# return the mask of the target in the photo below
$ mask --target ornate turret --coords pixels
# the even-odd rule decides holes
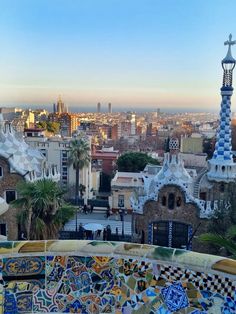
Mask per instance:
[[[159,188],[164,185],[171,184],[175,184],[180,186],[185,190],[191,191],[191,188],[193,181],[191,177],[186,170],[184,166],[184,162],[181,154],[179,154],[179,142],[177,138],[171,138],[169,144],[169,148],[170,152],[165,154],[162,168],[155,177],[154,180],[159,187]]]
[[[231,97],[233,93],[232,81],[233,79],[233,70],[235,66],[236,60],[232,57],[231,52],[231,46],[236,44],[236,41],[232,41],[232,36],[230,33],[229,38],[224,44],[228,45],[228,49],[226,57],[221,62],[223,70],[223,84],[221,88],[221,94],[222,98],[220,116],[220,123],[217,132],[217,139],[214,153],[212,158],[209,162],[209,170],[207,175],[209,180],[220,182],[227,182],[234,181],[236,177],[236,165],[233,161],[232,153],[231,136]]]

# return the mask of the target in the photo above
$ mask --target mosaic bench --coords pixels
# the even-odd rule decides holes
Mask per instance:
[[[197,314],[206,313],[236,313],[236,261],[221,257],[181,250],[159,247],[150,245],[114,242],[67,240],[57,241],[36,241],[0,242],[0,313],[10,314],[21,313],[94,313],[119,313],[127,314],[131,313],[148,314],[157,313],[164,314],[176,312]]]

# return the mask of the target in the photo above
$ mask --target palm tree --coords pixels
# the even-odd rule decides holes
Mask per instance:
[[[13,206],[20,208],[21,210],[18,215],[18,221],[22,229],[26,230],[27,235],[27,239],[37,240],[38,239],[49,239],[57,237],[58,232],[61,228],[74,214],[74,209],[63,204],[63,192],[56,182],[44,179],[34,182],[23,182],[17,186],[17,190],[20,196],[18,199],[12,202]]]
[[[24,228],[26,232],[26,237],[29,241],[30,237],[30,233],[32,220],[32,210],[33,212],[32,205],[34,195],[33,186],[32,182],[28,182],[22,181],[24,182],[19,183],[17,187],[18,194],[19,192],[20,194],[20,198],[19,198],[12,202],[12,203],[15,207],[20,208],[22,209],[21,214],[22,215],[18,215],[18,221],[21,226],[25,226]]]
[[[89,153],[90,151],[90,147],[88,141],[81,136],[75,139],[74,139],[70,142],[69,159],[69,164],[72,164],[76,172],[76,176],[75,195],[75,199],[76,205],[78,205],[79,191],[80,183],[79,176],[80,172],[83,168],[88,166],[90,161],[90,157]]]
[[[206,233],[199,236],[199,240],[202,242],[204,242],[223,248],[228,252],[230,257],[234,259],[236,259],[236,243],[235,239],[236,235],[236,225],[232,225],[226,232],[226,234],[224,235],[213,233]]]

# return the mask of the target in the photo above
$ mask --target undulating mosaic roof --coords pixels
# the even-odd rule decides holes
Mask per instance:
[[[31,171],[35,171],[37,175],[41,175],[42,167],[45,162],[45,158],[38,150],[30,148],[25,142],[23,138],[20,138],[16,136],[15,132],[12,127],[9,123],[5,123],[3,119],[2,114],[0,114],[0,155],[8,160],[10,164],[12,172],[17,172],[24,176],[27,172]]]

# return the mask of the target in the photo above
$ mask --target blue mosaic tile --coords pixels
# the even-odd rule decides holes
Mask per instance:
[[[17,302],[17,313],[22,313],[32,312],[33,303],[32,302],[32,292],[26,291],[27,292],[18,293],[16,294]]]
[[[104,257],[58,256],[48,256],[45,263],[44,257],[32,256],[22,257],[5,258],[2,266],[3,276],[1,281],[2,287],[2,305],[4,314],[17,314],[53,312],[60,313],[130,313],[138,311],[144,314],[170,314],[177,311],[193,314],[221,313],[230,314],[236,314],[236,304],[235,281],[228,278],[186,270],[178,269],[171,266],[163,266],[139,261],[135,259],[117,259]],[[188,300],[187,293],[194,297]],[[208,286],[204,284],[206,277]],[[185,279],[184,274],[189,274]],[[0,264],[0,276],[1,274],[1,262]]]
[[[224,314],[235,314],[236,313],[235,310],[233,310],[228,307],[224,307],[221,309],[221,313]]]
[[[15,296],[14,294],[10,293],[7,291],[5,291],[4,298],[4,314],[13,314],[17,313],[17,306]]]
[[[3,272],[2,270],[3,276],[3,277],[12,276],[34,276],[38,275],[45,274],[45,258],[43,257],[37,257],[34,256],[30,257],[19,257],[5,258],[3,259],[4,263]]]
[[[202,290],[201,293],[204,299],[205,298],[209,298],[213,295],[212,294],[211,292],[206,290]]]
[[[163,306],[159,307],[157,311],[154,313],[159,314],[170,314],[171,312]]]
[[[236,300],[234,300],[228,297],[226,297],[225,301],[224,306],[231,309],[232,311],[233,309],[236,313]]]
[[[170,311],[172,312],[180,310],[180,309],[188,307],[189,303],[188,304],[188,299],[185,291],[181,283],[174,283],[168,287],[164,288],[161,289],[161,293],[164,299],[164,301]]]

